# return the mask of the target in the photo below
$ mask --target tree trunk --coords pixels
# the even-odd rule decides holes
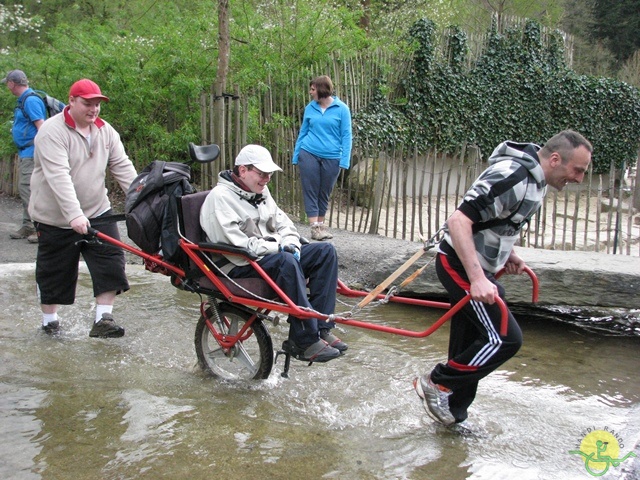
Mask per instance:
[[[225,128],[224,124],[225,118],[224,112],[225,100],[224,95],[226,88],[227,78],[229,66],[230,46],[229,29],[229,5],[228,0],[218,0],[218,58],[216,79],[214,89],[214,117],[215,121],[214,128],[213,142],[220,146],[220,164],[225,166],[227,149],[225,143]]]
[[[370,21],[370,8],[371,0],[361,0],[361,4],[363,12],[359,22],[360,27],[366,32],[369,33]]]

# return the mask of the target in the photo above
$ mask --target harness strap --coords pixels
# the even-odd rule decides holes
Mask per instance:
[[[526,199],[527,190],[529,182],[530,173],[528,169],[521,165],[510,177],[512,181],[505,185],[505,188],[511,188],[522,181],[524,179],[526,180],[525,193],[514,211],[508,216],[504,218],[497,218],[483,222],[476,223],[472,225],[472,231],[474,234],[480,231],[492,228],[496,226],[509,225],[517,231],[520,231],[524,225],[529,223],[530,217],[519,223],[514,222],[511,220],[520,210]]]
[[[516,208],[508,217],[504,218],[498,218],[494,219],[484,222],[476,223],[472,225],[472,231],[474,234],[480,231],[492,228],[493,227],[503,225],[508,225],[512,227],[517,231],[521,229],[524,224],[529,222],[529,218],[520,223],[516,223],[511,220],[518,212],[525,200],[525,196],[523,198]]]
[[[112,215],[107,215],[96,217],[90,220],[91,225],[94,226],[104,225],[117,222],[126,220],[126,214],[114,214]]]

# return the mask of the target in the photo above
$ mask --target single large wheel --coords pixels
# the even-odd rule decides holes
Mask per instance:
[[[195,347],[199,365],[206,372],[221,379],[232,380],[266,379],[270,374],[273,363],[273,347],[271,338],[265,326],[260,319],[255,319],[251,326],[234,346],[226,350],[217,342],[207,325],[205,317],[201,316],[198,322],[195,333]],[[213,307],[209,307],[205,313],[221,334],[236,335],[252,317],[251,313],[226,303],[221,303],[217,306],[220,310],[221,324],[215,322]]]

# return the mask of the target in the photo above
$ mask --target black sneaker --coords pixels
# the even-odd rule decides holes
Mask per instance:
[[[329,345],[326,341],[319,339],[317,342],[308,347],[304,350],[303,359],[310,362],[327,362],[340,356],[341,352],[335,348]]]
[[[339,338],[332,333],[330,329],[320,329],[319,334],[321,339],[325,341],[332,347],[342,352],[346,351],[348,349],[348,345]]]
[[[60,326],[59,321],[55,320],[57,321],[51,321],[47,324],[45,325],[43,324],[41,328],[46,333],[50,335],[58,334],[60,330]]]
[[[114,320],[112,315],[108,313],[103,313],[100,321],[95,322],[89,334],[90,337],[109,338],[118,338],[124,336],[125,332],[124,328],[117,325]]]

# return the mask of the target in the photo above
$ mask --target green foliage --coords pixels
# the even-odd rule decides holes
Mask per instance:
[[[70,84],[80,78],[92,78],[112,100],[103,105],[101,115],[120,132],[128,152],[139,168],[154,159],[179,159],[186,154],[186,143],[200,139],[200,94],[209,90],[216,77],[218,50],[217,3],[180,0],[155,0],[151,2],[127,2],[123,0],[84,0],[80,2],[66,2],[62,0],[26,0],[14,16],[20,17],[21,24],[36,25],[37,19],[47,19],[37,39],[29,30],[12,34],[0,30],[0,48],[7,46],[5,54],[0,57],[0,71],[21,68],[26,72],[32,85],[65,101]],[[243,94],[263,87],[266,78],[278,85],[286,85],[291,73],[307,70],[316,62],[325,62],[335,50],[355,51],[367,43],[366,35],[356,26],[361,14],[357,1],[348,7],[325,2],[312,4],[292,0],[285,2],[243,2],[231,4],[231,53],[228,85],[237,85]],[[267,138],[285,120],[276,118],[274,125],[258,126],[256,105],[250,102],[250,138]],[[5,89],[0,96],[0,111],[3,120],[12,118],[15,99]],[[15,152],[8,128],[0,130],[1,152]]]
[[[3,47],[8,46],[15,46],[27,42],[36,43],[39,38],[41,29],[44,23],[43,19],[37,15],[32,15],[26,12],[25,6],[16,4],[12,5],[6,5],[0,4],[0,51],[3,51]]]
[[[460,27],[449,27],[444,39],[439,32],[457,19],[481,19],[483,30],[491,16],[482,0],[439,2],[429,0],[373,2],[370,10],[372,31],[368,37],[357,25],[363,12],[360,1],[307,3],[296,0],[278,1],[231,3],[231,53],[228,85],[237,84],[243,94],[265,89],[268,80],[282,104],[294,104],[292,98],[301,92],[290,88],[292,71],[300,78],[326,62],[336,50],[346,57],[363,51],[376,42],[401,56],[408,47],[413,51],[412,68],[393,97],[403,96],[402,104],[390,104],[385,94],[384,71],[374,73],[370,81],[377,82],[377,95],[368,107],[354,116],[354,139],[364,145],[403,146],[407,148],[453,150],[468,142],[479,145],[485,154],[506,138],[541,142],[563,127],[577,128],[595,143],[597,168],[608,169],[609,159],[633,161],[639,133],[638,90],[610,79],[578,75],[563,64],[563,43],[559,33],[542,40],[539,23],[529,22],[523,28],[491,32],[481,57],[469,68],[467,36]],[[22,30],[10,30],[5,22],[0,33],[0,71],[23,68],[34,86],[64,100],[72,82],[85,76],[96,81],[112,101],[103,106],[102,116],[117,128],[138,168],[155,159],[178,159],[184,156],[186,143],[200,138],[199,98],[215,81],[217,64],[217,3],[180,0],[155,0],[151,2],[127,2],[123,0],[84,0],[78,3],[61,0],[26,0],[10,11],[15,25],[29,25]],[[262,123],[258,120],[262,108],[253,97],[248,99],[249,139],[269,144],[282,129],[289,129],[300,119],[275,116]],[[526,14],[552,26],[560,9],[552,0],[511,0],[499,3],[502,15]],[[0,95],[0,153],[14,152],[9,130],[15,99],[5,90]],[[427,11],[434,12],[431,20],[412,21]],[[409,42],[398,41],[410,23]]]
[[[17,153],[15,145],[12,138],[11,132],[13,116],[13,109],[9,109],[1,108],[0,113],[7,112],[3,114],[1,123],[0,124],[0,158],[5,158]]]
[[[414,67],[405,82],[405,90],[408,101],[402,110],[408,118],[408,123],[413,126],[407,140],[421,151],[434,147],[439,149],[454,150],[469,139],[465,131],[465,120],[468,110],[449,107],[466,98],[473,101],[468,93],[470,86],[467,78],[462,71],[462,63],[466,48],[466,38],[460,30],[452,28],[446,57],[437,55],[436,32],[435,24],[427,20],[421,20],[410,29],[409,34],[418,47],[414,54]]]
[[[355,140],[365,148],[372,138],[382,142],[385,138],[389,146],[400,144],[413,145],[423,151],[430,148],[452,152],[465,143],[478,145],[486,157],[503,140],[530,141],[541,144],[558,131],[571,127],[583,134],[594,144],[594,170],[600,173],[609,171],[610,165],[634,164],[640,142],[640,91],[628,84],[609,78],[578,75],[564,65],[561,32],[553,33],[543,42],[540,25],[530,20],[521,28],[513,28],[500,35],[495,29],[490,34],[485,48],[477,62],[469,69],[464,68],[465,37],[458,29],[450,29],[448,48],[437,49],[435,23],[421,19],[409,31],[414,47],[413,66],[404,84],[407,101],[404,106],[392,107],[377,97],[374,106],[353,117],[357,127]],[[447,55],[437,55],[442,50]]]
[[[558,81],[558,64],[562,61],[555,52],[548,52],[541,42],[539,25],[528,21],[523,31],[516,29],[508,30],[503,36],[493,31],[489,40],[489,46],[469,73],[474,85],[473,94],[478,96],[483,100],[478,110],[472,117],[476,140],[482,151],[488,154],[498,144],[506,139],[542,142],[558,130],[555,125],[553,82]]]
[[[604,40],[619,61],[623,62],[632,56],[636,50],[640,49],[640,14],[640,0],[618,0],[614,2],[607,0],[595,0],[593,10],[595,21],[591,33],[597,39]]]
[[[356,26],[361,14],[360,9],[340,6],[294,1],[289,4],[278,2],[264,2],[253,8],[247,3],[231,4],[234,21],[231,27],[232,49],[230,74],[235,82],[245,91],[258,86],[268,78],[274,83],[286,81],[292,72],[304,71],[317,62],[325,63],[335,51],[349,52],[359,50],[367,43],[366,35]]]
[[[80,78],[90,78],[100,85],[103,92],[111,101],[102,105],[101,115],[119,131],[129,153],[139,169],[154,159],[173,159],[185,157],[187,143],[198,139],[200,134],[198,98],[215,79],[215,53],[208,55],[200,40],[203,36],[212,35],[210,20],[203,16],[168,18],[164,25],[156,25],[154,33],[144,37],[118,29],[112,22],[101,25],[86,23],[70,25],[60,23],[49,35],[49,44],[39,49],[26,49],[20,52],[20,65],[29,75],[31,85],[46,91],[62,100],[67,99],[69,85]],[[15,67],[4,60],[3,70]]]
[[[379,147],[399,147],[406,143],[408,133],[411,129],[407,123],[408,117],[402,114],[390,104],[386,96],[382,92],[385,86],[381,80],[376,80],[376,84],[371,101],[366,108],[353,116],[352,121],[353,134],[360,146],[366,151],[374,150]]]
[[[427,16],[436,26],[443,27],[452,23],[458,12],[456,1],[445,2],[429,0],[372,0],[370,10],[371,30],[372,34],[383,42],[391,40],[393,42],[398,38],[406,34],[407,27],[414,24]]]

